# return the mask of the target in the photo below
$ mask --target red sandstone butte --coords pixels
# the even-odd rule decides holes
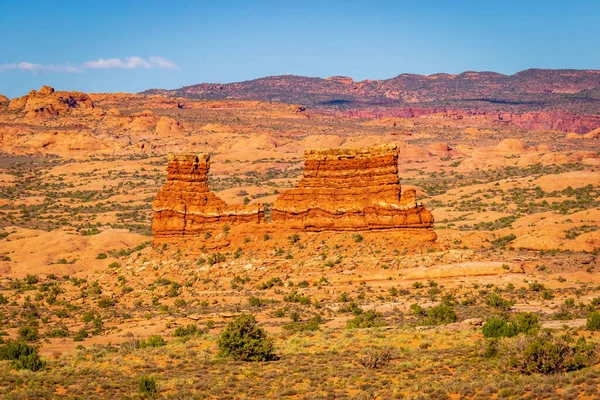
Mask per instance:
[[[423,234],[418,236],[425,240],[435,240],[436,236],[433,230],[434,217],[421,203],[416,201],[416,194],[414,190],[401,191],[398,175],[398,150],[396,145],[385,145],[377,147],[368,147],[341,149],[327,149],[305,150],[304,155],[304,175],[295,188],[283,192],[272,205],[272,222],[285,224],[288,228],[312,231],[334,231],[395,229],[408,230]]]
[[[152,226],[153,234],[155,239],[173,238],[187,236],[198,236],[203,233],[221,229],[226,225],[231,225],[240,223],[257,224],[264,221],[264,207],[260,204],[246,205],[229,205],[209,190],[207,181],[210,167],[209,154],[175,154],[169,156],[167,171],[167,181],[159,191],[153,203],[154,216]]]

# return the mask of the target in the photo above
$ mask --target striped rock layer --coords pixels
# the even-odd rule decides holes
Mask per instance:
[[[432,214],[421,203],[416,201],[416,194],[413,189],[402,192],[398,177],[398,151],[396,145],[385,145],[377,147],[366,147],[350,149],[329,149],[305,150],[304,155],[304,174],[296,187],[283,192],[272,205],[272,221],[285,224],[288,228],[312,231],[337,230],[404,229],[432,230],[434,221]]]
[[[209,155],[203,154],[175,154],[169,156],[167,171],[167,181],[159,191],[153,203],[153,216],[152,231],[155,239],[179,237],[184,236],[195,236],[230,225],[242,223],[256,224],[264,221],[264,207],[260,204],[246,205],[229,205],[209,190],[208,183],[208,174],[210,167]]]

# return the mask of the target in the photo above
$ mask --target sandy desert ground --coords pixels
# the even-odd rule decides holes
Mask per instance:
[[[485,339],[481,327],[491,318],[509,319],[534,314],[540,329],[598,343],[600,334],[587,323],[600,305],[600,134],[528,130],[474,116],[429,115],[417,118],[357,118],[275,103],[178,99],[128,94],[91,94],[94,108],[76,108],[45,115],[0,102],[0,341],[22,338],[37,346],[46,366],[40,371],[16,370],[9,362],[0,362],[0,397],[8,399],[43,398],[137,398],[139,376],[155,376],[160,396],[168,398],[284,398],[311,399],[356,398],[598,398],[600,363],[592,356],[573,372],[554,374],[523,373],[509,367],[507,356],[521,338]],[[251,231],[239,226],[196,239],[152,246],[152,200],[166,179],[167,154],[174,152],[211,153],[210,188],[229,204],[271,203],[303,174],[302,151],[308,148],[372,146],[387,143],[399,145],[399,177],[402,188],[412,188],[435,216],[438,239],[432,243],[415,242],[399,231],[301,232],[296,237],[270,226]],[[251,313],[274,339],[278,361],[251,363],[216,358],[218,334],[240,313]],[[148,345],[158,334],[167,344]]]

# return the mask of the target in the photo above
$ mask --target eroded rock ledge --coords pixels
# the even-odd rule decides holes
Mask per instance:
[[[264,208],[262,204],[257,204],[244,206],[238,205],[229,205],[209,190],[208,185],[208,172],[210,168],[210,157],[206,154],[176,154],[168,156],[167,181],[159,191],[153,203],[154,214],[152,227],[154,238],[166,238],[186,236],[197,236],[229,225],[241,223],[259,223],[264,221]]]
[[[208,189],[207,181],[210,164],[208,154],[176,154],[169,157],[167,182],[159,191],[153,204],[154,216],[152,227],[155,239],[167,239],[179,237],[198,237],[208,232],[215,232],[227,225],[246,224],[249,233],[256,233],[262,229],[275,229],[280,233],[287,230],[322,231],[401,230],[415,240],[432,241],[437,238],[433,230],[434,217],[416,198],[415,190],[402,191],[398,177],[398,150],[396,144],[376,147],[365,147],[349,149],[311,149],[304,152],[304,174],[296,187],[285,191],[277,198],[272,207],[272,224],[266,224],[264,205],[258,204],[244,206],[227,204]]]
[[[295,188],[283,192],[274,203],[272,209],[272,222],[283,223],[293,229],[299,229],[312,231],[333,230],[358,230],[412,228],[432,230],[434,220],[432,215],[421,203],[416,201],[416,194],[414,190],[401,191],[398,176],[398,150],[396,145],[385,145],[377,147],[367,147],[343,149],[316,149],[304,151],[304,175]]]

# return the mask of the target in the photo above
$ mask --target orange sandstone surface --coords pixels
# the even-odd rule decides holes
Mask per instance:
[[[167,181],[159,191],[153,204],[154,216],[152,226],[153,233],[155,238],[165,238],[183,236],[196,236],[214,229],[219,226],[241,223],[259,223],[264,221],[264,206],[256,204],[246,206],[238,205],[229,205],[209,190],[208,185],[208,172],[210,168],[210,157],[206,154],[176,154],[169,156]]]
[[[417,201],[415,189],[402,192],[398,177],[398,155],[397,146],[392,144],[375,147],[305,150],[304,155],[304,175],[296,187],[283,192],[273,204],[272,213],[272,221],[286,223],[292,228],[315,231],[330,230],[362,230],[404,228],[432,230],[434,220],[432,214]]]
[[[398,152],[396,144],[373,147],[306,150],[304,154],[305,168],[304,175],[296,187],[283,192],[274,203],[271,214],[272,224],[280,232],[288,230],[318,231],[401,230],[421,241],[434,241],[437,237],[433,229],[434,218],[430,211],[417,201],[415,189],[410,189],[402,192],[398,177]],[[208,172],[210,168],[210,157],[206,154],[176,154],[169,156],[167,181],[159,191],[153,204],[154,214],[152,228],[155,240],[183,237],[197,237],[219,229],[227,231],[230,225],[244,224],[248,232],[256,233],[257,228],[266,224],[265,207],[259,203],[248,205],[229,205],[208,189]]]

